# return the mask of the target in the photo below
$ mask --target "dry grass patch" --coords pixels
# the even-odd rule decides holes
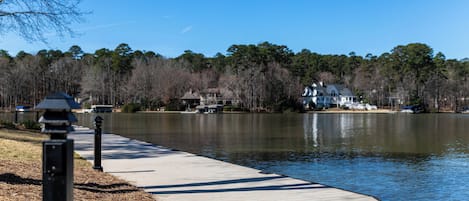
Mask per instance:
[[[0,130],[0,200],[4,201],[15,200],[42,201],[42,163],[41,159],[42,153],[42,142],[48,136],[37,133],[12,130]],[[91,164],[75,155],[74,182],[74,200],[107,200],[111,201],[124,200],[138,200],[147,201],[154,200],[150,194],[108,174],[96,171],[91,168]]]

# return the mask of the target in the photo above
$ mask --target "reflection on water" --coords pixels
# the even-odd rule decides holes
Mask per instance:
[[[116,133],[154,143],[264,170],[325,184],[375,196],[383,200],[466,200],[469,196],[469,115],[453,114],[425,114],[421,115],[383,114],[316,114],[233,114],[211,115],[155,114],[104,114],[104,131]],[[80,123],[90,126],[93,116],[89,114],[78,115]]]
[[[429,115],[416,115],[358,114],[311,114],[303,116],[303,129],[305,142],[307,146],[311,143],[315,147],[319,147],[318,151],[349,152],[355,154],[396,155],[426,155],[430,156],[439,155],[443,155],[447,153],[468,153],[468,149],[469,136],[467,131],[469,130],[469,116],[451,114]]]
[[[312,141],[312,143],[313,147],[317,147],[319,146],[318,137],[318,128],[317,126],[318,114],[314,113],[313,115],[304,115],[303,118],[304,136],[305,142],[305,146],[308,147],[310,142]]]
[[[280,165],[276,162],[264,161],[249,164],[260,168],[301,178],[308,178],[312,180],[343,188],[373,195],[386,200],[463,200],[468,197],[469,165],[468,152],[469,139],[467,123],[467,116],[455,115],[424,115],[416,116],[386,115],[382,116],[352,115],[329,116],[316,114],[304,116],[303,121],[305,141],[311,141],[314,147],[321,147],[312,153],[305,153],[306,156],[299,156]],[[341,145],[339,149],[333,149],[337,143]]]
[[[40,118],[40,114],[35,112],[18,112],[16,121],[19,123],[30,120],[31,121],[35,121]],[[15,122],[15,114],[14,112],[10,112],[6,113],[7,112],[0,112],[0,119],[4,121],[11,122]]]

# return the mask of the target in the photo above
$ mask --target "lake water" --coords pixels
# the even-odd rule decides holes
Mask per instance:
[[[115,133],[141,140],[238,164],[340,188],[374,196],[383,200],[469,200],[469,115],[459,114],[420,114],[416,115],[396,114],[231,114],[209,115],[185,114],[133,114],[114,113],[101,115],[104,119],[104,132]],[[77,115],[81,125],[90,126],[95,114]]]

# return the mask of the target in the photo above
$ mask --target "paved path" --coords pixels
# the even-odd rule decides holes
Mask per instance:
[[[317,184],[307,182],[275,174],[263,174],[258,170],[228,163],[179,151],[173,151],[166,148],[112,134],[103,134],[103,140],[102,163],[104,171],[128,181],[154,195],[157,200],[164,201],[268,201],[276,200],[289,201],[320,200],[326,200],[330,201],[337,200],[377,200],[372,197]],[[93,163],[94,140],[93,131],[86,128],[77,127],[75,131],[68,136],[75,140],[75,151],[83,157]]]

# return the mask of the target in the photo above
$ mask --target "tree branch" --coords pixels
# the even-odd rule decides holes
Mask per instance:
[[[6,2],[0,1],[0,35],[9,32],[16,32],[29,42],[38,40],[47,43],[45,35],[51,32],[54,32],[61,37],[65,34],[72,36],[74,33],[70,27],[74,22],[81,22],[83,14],[84,15],[88,13],[82,11],[77,7],[81,0],[37,0],[33,1],[29,0],[13,0]]]

